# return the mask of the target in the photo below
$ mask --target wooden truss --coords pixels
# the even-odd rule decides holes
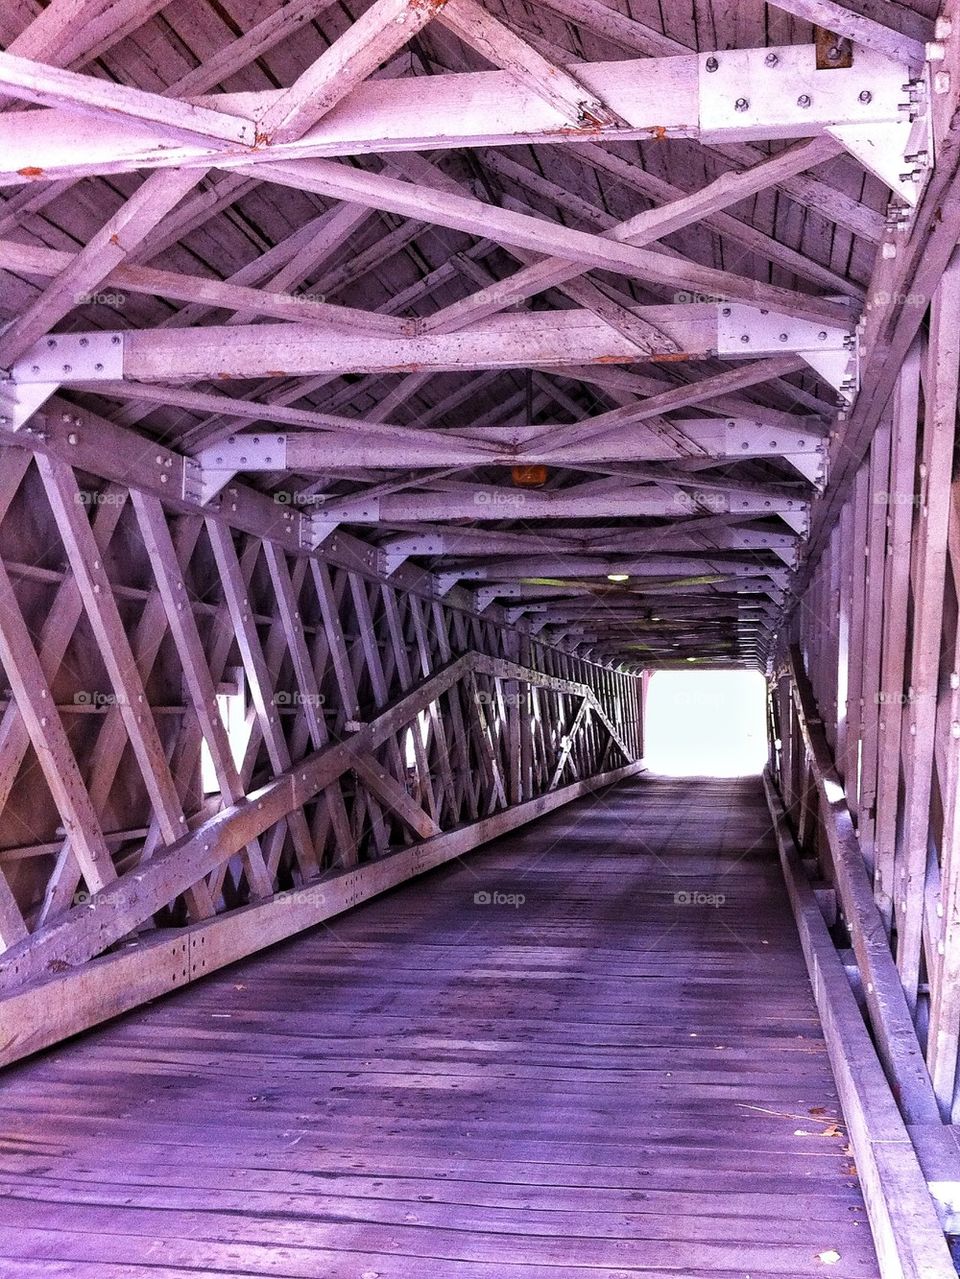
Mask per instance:
[[[4,864],[0,988],[18,993],[4,1002],[6,1061],[38,1046],[35,1031],[23,1040],[19,1009],[24,987],[68,1010],[38,1030],[46,1043],[110,1013],[69,995],[92,959],[119,944],[150,949],[165,973],[170,938],[197,935],[159,922],[204,923],[203,946],[213,946],[217,923],[244,916],[248,951],[323,918],[363,896],[466,850],[592,785],[599,785],[639,766],[639,681],[512,632],[500,618],[479,618],[465,600],[441,605],[423,577],[402,590],[362,563],[351,569],[263,536],[240,535],[219,517],[186,512],[172,520],[151,492],[92,481],[56,457],[8,450],[2,497],[4,528],[23,527],[27,510],[46,503],[45,538],[0,570],[0,656],[13,693],[1,720],[5,812],[21,839]],[[228,737],[217,705],[235,653],[241,666],[231,677],[250,699],[241,751]],[[197,772],[201,749],[208,753],[214,778],[203,794]],[[24,620],[28,604],[46,619],[35,637]],[[29,870],[49,866],[46,884]],[[60,548],[48,541],[52,527],[59,528]],[[350,869],[377,866],[375,876]]]
[[[949,1274],[943,1239],[960,1209],[949,1125],[960,1113],[960,875],[958,858],[960,527],[953,474],[960,296],[960,13],[824,0],[710,9],[714,47],[695,47],[696,26],[667,5],[659,27],[606,0],[300,0],[264,5],[244,27],[223,8],[138,0],[13,0],[0,15],[0,668],[0,1061],[12,1060],[312,924],[642,766],[641,671],[683,663],[760,667],[770,675],[773,766],[767,787],[788,885],[836,1062],[885,1277]],[[863,1048],[854,1072],[835,1043]],[[867,1032],[843,970],[863,993]]]
[[[0,221],[0,268],[10,283],[10,324],[0,336],[1,397],[8,434],[48,433],[53,401],[171,445],[176,458],[166,494],[215,506],[234,477],[246,473],[293,508],[305,545],[326,545],[344,529],[360,531],[388,564],[402,539],[419,539],[438,584],[482,580],[485,599],[524,600],[527,576],[556,583],[534,624],[581,653],[645,664],[702,657],[721,662],[766,661],[774,640],[766,602],[784,603],[783,563],[795,568],[829,474],[846,475],[851,450],[831,445],[834,412],[851,413],[859,449],[872,429],[863,373],[889,378],[885,326],[913,313],[901,266],[924,259],[927,237],[950,238],[953,171],[952,46],[928,21],[899,14],[897,28],[834,4],[781,6],[767,45],[700,51],[603,3],[565,0],[532,8],[518,0],[375,0],[345,18],[323,1],[282,6],[239,35],[206,38],[193,67],[179,59],[143,82],[123,69],[124,40],[162,6],[102,8],[58,0],[30,25],[13,23],[0,64],[4,206]],[[580,629],[563,616],[585,587],[608,604],[610,576],[636,581],[617,606],[634,612],[635,643],[625,650],[615,626]],[[678,558],[663,574],[592,555],[587,527],[653,532],[652,552]],[[473,545],[450,551],[465,520],[541,539],[541,567]],[[700,625],[695,607],[667,639],[646,599],[651,575],[668,595],[717,608],[718,628]],[[104,212],[75,236],[34,235],[30,218],[55,219],[87,188]],[[826,256],[801,245],[793,229],[809,216],[836,245]],[[290,208],[251,253],[238,228]],[[546,468],[543,491],[518,490],[515,469]],[[836,34],[834,65],[811,36],[810,18]],[[694,150],[706,167],[693,181],[683,173]],[[778,227],[743,210],[777,207]],[[681,558],[688,550],[711,552],[709,567]],[[730,592],[744,595],[741,613],[725,612]],[[645,163],[653,145],[677,162]]]

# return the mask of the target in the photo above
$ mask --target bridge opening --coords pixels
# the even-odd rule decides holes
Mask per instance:
[[[652,773],[674,777],[693,776],[726,777],[757,775],[763,771],[768,757],[766,718],[767,681],[759,671],[735,670],[660,670],[650,676],[646,699],[645,760]]]

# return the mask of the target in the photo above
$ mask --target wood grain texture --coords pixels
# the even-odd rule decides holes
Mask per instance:
[[[634,780],[574,804],[419,882],[7,1073],[0,1097],[0,1264],[13,1273],[23,1258],[42,1259],[50,1274],[147,1276],[150,1272],[342,1277],[359,1275],[566,1279],[582,1276],[814,1276],[824,1272],[821,1251],[841,1254],[830,1274],[867,1279],[879,1275],[815,1012],[758,782]]]

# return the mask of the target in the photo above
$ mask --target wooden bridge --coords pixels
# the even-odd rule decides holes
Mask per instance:
[[[960,340],[960,15],[954,0],[6,0],[0,22],[0,1279],[258,1276],[339,1279],[840,1279],[954,1279],[960,1207],[960,521],[955,459]],[[652,774],[647,692],[662,671],[760,671],[767,691],[764,775],[681,779]]]

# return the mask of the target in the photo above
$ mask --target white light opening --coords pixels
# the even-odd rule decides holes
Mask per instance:
[[[674,776],[708,776],[723,777],[753,775],[761,773],[767,761],[768,750],[766,728],[766,680],[758,671],[682,671],[656,671],[650,678],[646,706],[645,737],[645,759],[652,772]]]

